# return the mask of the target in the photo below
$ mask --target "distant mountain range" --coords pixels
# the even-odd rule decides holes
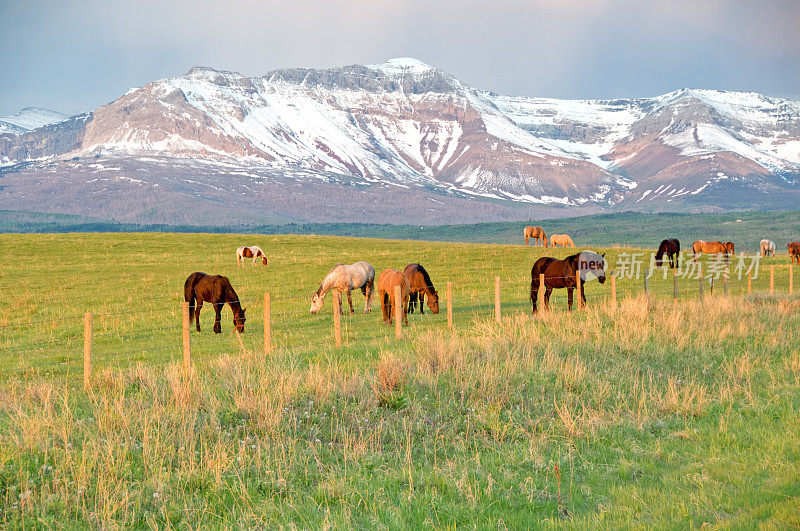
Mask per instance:
[[[255,78],[208,68],[194,68],[182,76],[151,82],[90,113],[69,117],[42,109],[25,109],[15,116],[0,119],[0,209],[68,213],[139,223],[223,224],[292,221],[330,222],[451,223],[539,218],[622,210],[675,211],[794,208],[800,203],[800,102],[750,93],[685,89],[652,98],[604,100],[566,100],[504,96],[470,87],[446,73],[413,59],[394,59],[379,65],[356,65],[323,70],[303,69],[277,70]]]

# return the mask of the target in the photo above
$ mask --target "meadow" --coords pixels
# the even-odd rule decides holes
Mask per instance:
[[[606,526],[800,526],[800,349],[800,297],[788,295],[788,255],[762,259],[751,289],[732,270],[727,295],[705,283],[702,301],[697,279],[679,278],[680,302],[672,303],[672,275],[657,271],[650,279],[645,297],[643,279],[624,275],[625,258],[651,250],[620,247],[598,249],[617,272],[617,306],[610,304],[610,284],[586,283],[587,308],[568,314],[564,290],[553,293],[552,311],[530,316],[530,267],[540,255],[566,256],[570,251],[506,245],[445,243],[313,236],[245,236],[229,234],[0,234],[0,465],[0,523],[5,526],[56,525],[200,527],[204,526],[390,527],[411,526]],[[309,315],[310,298],[332,264],[365,259],[379,271],[417,261],[427,268],[442,295],[447,281],[453,281],[454,330],[447,329],[445,313],[410,316],[401,340],[381,322],[378,304],[365,316],[361,292],[353,292],[355,315],[343,315],[343,347],[335,348],[332,333],[332,295],[318,315]],[[213,310],[203,308],[201,333],[192,332],[192,372],[181,371],[181,303],[185,277],[195,270],[227,275],[249,311],[242,347],[233,334],[230,309],[223,310],[223,334],[212,334]],[[93,380],[88,393],[81,388],[83,314],[94,313]],[[236,268],[234,248],[254,243],[267,251],[270,265]],[[274,352],[263,354],[263,293],[271,293]],[[493,322],[494,276],[501,277],[503,322]],[[776,265],[775,295],[768,295],[769,265]]]

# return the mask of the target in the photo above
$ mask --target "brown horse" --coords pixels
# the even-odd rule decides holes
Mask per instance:
[[[576,279],[576,272],[581,271],[581,289],[580,294],[582,302],[586,303],[585,291],[583,287],[585,283],[585,272],[590,271],[597,277],[600,283],[605,283],[605,263],[604,256],[590,251],[584,251],[561,260],[551,257],[542,257],[536,261],[531,271],[531,280],[530,293],[533,314],[537,312],[537,306],[538,292],[540,288],[540,275],[544,274],[545,290],[544,301],[545,309],[549,309],[549,299],[554,288],[567,288],[568,300],[568,309],[571,310],[573,302],[573,289],[577,288]]]
[[[377,289],[382,310],[383,323],[390,324],[393,322],[394,310],[399,303],[402,307],[403,322],[407,326],[407,308],[410,296],[410,284],[408,278],[402,273],[393,269],[385,269],[380,274],[377,281]],[[401,286],[401,300],[395,300],[395,286]]]
[[[798,265],[800,265],[800,242],[792,242],[788,244],[788,250],[790,255],[791,263],[794,264],[796,259]]]
[[[564,234],[562,235],[555,235],[551,236],[550,242],[552,247],[557,247],[557,246],[574,248],[575,244],[569,235]]]
[[[428,294],[428,305],[431,311],[435,314],[439,314],[439,304],[438,293],[435,289],[428,273],[422,266],[416,263],[413,263],[406,266],[403,273],[409,281],[410,285],[410,301],[408,309],[408,313],[413,313],[418,299],[419,301],[420,313],[424,314],[423,305],[425,295]]]
[[[733,242],[725,242],[725,246],[726,250],[728,256],[733,256],[736,254],[735,251],[735,246]]]
[[[699,240],[694,242],[692,246],[693,252],[693,259],[696,259],[698,254],[723,254],[727,259],[728,253],[726,245],[719,241],[708,242],[701,240]]]
[[[528,246],[529,239],[533,239],[536,240],[535,244],[541,244],[545,247],[548,247],[548,240],[546,235],[542,227],[538,226],[527,226],[524,230],[524,234],[525,246]]]
[[[664,264],[664,256],[668,257],[670,268],[680,268],[678,263],[680,252],[680,244],[679,239],[664,239],[659,246],[655,257],[657,266],[660,266]]]
[[[199,316],[204,301],[212,304],[216,313],[213,329],[214,333],[221,333],[221,312],[224,305],[229,304],[233,313],[233,322],[238,332],[244,332],[245,314],[245,309],[241,307],[239,299],[228,278],[220,275],[210,275],[200,272],[195,272],[188,277],[184,286],[185,301],[189,303],[189,321],[194,317],[196,321],[196,330],[200,332]]]

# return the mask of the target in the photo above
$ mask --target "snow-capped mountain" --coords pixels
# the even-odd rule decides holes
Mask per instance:
[[[5,133],[19,133],[58,123],[68,119],[68,116],[58,112],[47,109],[35,107],[27,107],[20,110],[15,116],[0,117],[0,134]]]
[[[67,120],[50,118],[46,126],[32,129],[36,120],[8,122],[19,129],[0,133],[0,163],[13,166],[1,177],[31,172],[83,174],[87,163],[109,168],[147,186],[159,171],[147,165],[184,167],[201,180],[213,173],[217,189],[242,185],[252,193],[265,193],[264,179],[291,187],[291,183],[324,183],[326,201],[340,193],[342,206],[350,204],[341,186],[375,191],[388,186],[400,191],[405,203],[424,201],[426,211],[440,212],[432,218],[447,221],[445,211],[460,210],[468,197],[485,219],[535,216],[544,206],[564,208],[564,214],[612,208],[668,209],[788,207],[800,197],[800,102],[747,93],[685,89],[652,98],[580,101],[504,96],[470,87],[446,73],[414,59],[394,59],[382,64],[325,69],[286,69],[253,78],[208,68],[195,68],[181,76],[156,81],[131,91],[92,113]],[[275,201],[271,211],[274,216],[319,220],[311,213],[294,212]],[[330,220],[380,220],[377,214],[361,218],[334,209]],[[0,191],[0,208],[14,197],[13,185]]]

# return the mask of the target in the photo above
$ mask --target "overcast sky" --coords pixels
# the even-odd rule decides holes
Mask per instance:
[[[416,57],[475,86],[506,94],[568,98],[648,97],[684,87],[749,90],[800,100],[800,0],[355,0],[223,1],[124,0],[69,1],[0,0],[0,117],[26,106],[42,106],[69,113],[91,110],[150,80],[182,74],[197,64],[254,76],[282,67],[322,67],[382,62],[391,57]]]

